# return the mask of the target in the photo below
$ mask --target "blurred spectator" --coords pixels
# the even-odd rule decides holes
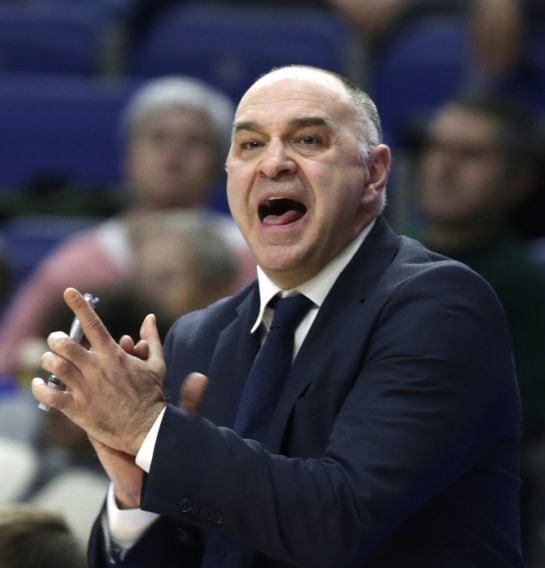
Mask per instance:
[[[535,450],[544,442],[545,428],[545,280],[541,271],[527,252],[527,245],[510,230],[510,216],[535,187],[537,167],[535,142],[537,138],[534,116],[520,105],[490,95],[471,95],[450,102],[441,108],[430,125],[421,161],[418,205],[425,218],[422,239],[431,249],[463,262],[487,279],[495,290],[504,307],[511,332],[524,411],[523,438],[523,476],[526,486],[523,496],[523,521],[528,549],[535,540],[536,516],[543,513],[541,472],[535,476],[530,470]]]
[[[131,192],[125,213],[68,239],[47,257],[18,292],[10,304],[0,326],[0,374],[13,374],[19,348],[25,338],[37,335],[45,326],[45,317],[61,298],[62,291],[69,286],[91,291],[121,281],[128,272],[132,254],[128,234],[128,226],[131,220],[153,211],[178,208],[202,212],[208,201],[210,192],[222,169],[224,156],[229,142],[233,107],[228,98],[198,81],[181,77],[168,77],[152,81],[135,94],[126,107],[121,120],[126,143],[125,169]],[[206,214],[237,255],[237,275],[233,290],[255,277],[255,265],[247,247],[230,217],[210,212]]]
[[[235,259],[229,249],[215,231],[213,225],[205,218],[177,211],[151,215],[134,224],[131,231],[134,244],[134,261],[133,277],[134,287],[147,303],[158,302],[162,314],[167,317],[169,325],[183,314],[202,308],[229,294],[236,271]]]
[[[472,31],[472,43],[475,67],[486,74],[496,75],[511,71],[517,63],[522,52],[525,21],[524,0],[440,0],[366,0],[364,10],[360,0],[328,0],[330,5],[335,8],[354,26],[362,32],[366,43],[373,47],[377,47],[391,36],[397,28],[413,18],[435,13],[460,14],[468,15]]]
[[[7,568],[82,568],[86,565],[82,552],[62,517],[28,506],[12,506],[0,509],[0,567]]]

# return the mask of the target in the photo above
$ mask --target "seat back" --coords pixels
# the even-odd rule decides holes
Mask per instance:
[[[0,123],[2,127],[2,136],[0,140],[0,196],[13,191],[36,177],[55,176],[83,186],[90,184],[113,184],[121,179],[121,148],[118,123],[121,110],[134,87],[132,82],[110,83],[100,82],[88,78],[45,76],[0,75]]]
[[[313,65],[340,72],[344,72],[347,31],[335,17],[324,11],[313,9],[288,9],[276,10],[266,7],[237,7],[203,3],[174,7],[159,18],[139,48],[134,52],[130,66],[133,74],[148,76],[180,73],[195,76],[224,91],[237,101],[247,88],[258,76],[276,66],[299,63]]]
[[[53,3],[45,5],[28,3],[21,6],[10,4],[0,4],[0,71],[8,72],[52,73],[90,75],[98,74],[103,47],[104,33],[109,22],[108,13],[100,4],[90,3]]]
[[[429,113],[454,96],[465,86],[470,74],[469,42],[467,22],[463,19],[450,16],[432,16],[418,19],[404,26],[377,57],[370,83],[370,90],[380,113],[387,142],[393,145],[397,145],[408,120],[417,113]]]

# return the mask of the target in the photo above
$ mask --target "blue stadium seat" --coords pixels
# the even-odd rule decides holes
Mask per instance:
[[[399,31],[378,55],[374,63],[374,69],[370,82],[370,90],[381,115],[386,139],[391,145],[396,145],[409,119],[418,113],[428,113],[456,94],[465,86],[470,77],[469,32],[465,20],[449,16],[432,16],[424,18],[420,18],[402,27]]]
[[[6,245],[11,281],[11,290],[15,291],[45,255],[68,236],[75,232],[89,227],[97,223],[96,219],[87,217],[55,216],[44,216],[22,215],[6,221],[0,225],[0,234]]]
[[[23,4],[0,4],[0,72],[56,73],[69,74],[93,75],[98,73],[104,45],[104,33],[109,20],[108,13],[102,6],[90,2],[76,4],[68,3],[43,5]]]
[[[133,82],[100,82],[86,78],[52,76],[0,75],[0,121],[2,132],[0,139],[0,194],[10,191],[15,187],[41,176],[55,176],[80,184],[94,185],[116,183],[121,179],[120,152],[119,114],[125,102],[135,86]]]
[[[348,32],[338,19],[327,12],[315,9],[276,9],[260,7],[213,5],[203,3],[175,6],[164,13],[157,21],[139,48],[135,50],[130,67],[132,74],[147,76],[178,73],[187,74],[200,78],[221,89],[236,101],[257,77],[274,66],[297,63],[314,65],[341,72],[345,70],[345,52]]]

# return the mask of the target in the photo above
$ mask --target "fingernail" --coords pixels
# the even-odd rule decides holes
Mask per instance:
[[[67,300],[73,300],[77,298],[80,294],[79,293],[75,288],[69,287],[64,292],[64,298]]]
[[[42,378],[38,377],[36,377],[32,379],[32,383],[30,383],[34,386],[35,385],[44,385],[45,383],[45,382]]]

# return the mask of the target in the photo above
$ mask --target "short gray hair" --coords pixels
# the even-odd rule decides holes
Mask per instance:
[[[227,95],[199,80],[184,76],[166,76],[146,82],[130,99],[122,113],[121,124],[123,134],[128,137],[147,116],[164,108],[173,107],[179,107],[205,113],[209,118],[212,125],[216,132],[222,151],[227,149],[230,141],[231,128],[234,114],[234,104]]]
[[[368,94],[350,82],[344,77],[337,75],[346,88],[353,103],[356,113],[357,119],[361,126],[359,136],[360,142],[360,146],[364,155],[367,155],[370,149],[382,143],[382,130],[380,118],[375,104]]]

